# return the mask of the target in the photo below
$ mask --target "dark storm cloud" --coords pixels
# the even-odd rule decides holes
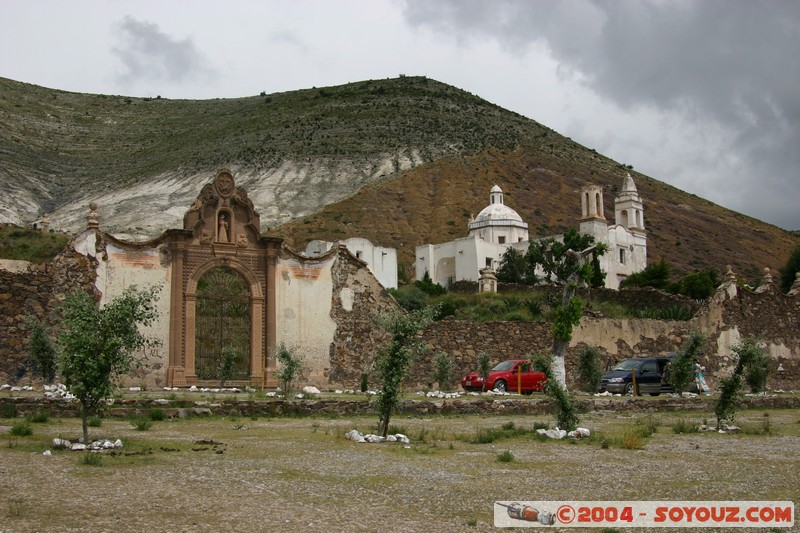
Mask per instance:
[[[157,82],[177,83],[208,79],[214,71],[207,65],[207,60],[190,39],[177,40],[162,32],[156,24],[135,19],[131,17],[126,17],[117,25],[119,46],[113,48],[113,53],[120,59],[124,70],[119,78],[122,83]]]
[[[730,140],[729,147],[743,164],[730,178],[730,187],[720,198],[736,209],[748,205],[747,212],[790,229],[800,229],[800,47],[800,3],[795,0],[693,0],[675,1],[655,0],[573,1],[484,0],[406,0],[404,16],[411,25],[426,26],[464,41],[474,37],[495,39],[511,52],[523,51],[533,45],[544,45],[562,69],[579,74],[579,79],[600,96],[629,111],[643,105],[678,114],[696,125],[708,121],[720,126]],[[747,204],[758,199],[760,205]]]

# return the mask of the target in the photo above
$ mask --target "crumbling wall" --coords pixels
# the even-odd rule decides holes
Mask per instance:
[[[329,347],[330,366],[329,377],[329,384],[350,388],[355,388],[360,384],[362,372],[367,374],[369,387],[376,388],[378,379],[374,372],[373,363],[379,351],[389,340],[389,336],[375,324],[375,314],[400,308],[394,299],[367,268],[365,263],[351,255],[344,246],[340,248],[332,268],[333,289],[331,296],[331,316],[337,325],[334,338]]]
[[[67,294],[78,289],[94,293],[95,267],[93,260],[75,252],[67,250],[50,263],[31,266],[28,270],[21,272],[11,272],[0,269],[0,383],[14,382],[19,379],[30,377],[30,371],[25,368],[28,357],[27,348],[29,340],[28,318],[33,316],[44,322],[46,328],[53,332],[57,322],[57,310]]]

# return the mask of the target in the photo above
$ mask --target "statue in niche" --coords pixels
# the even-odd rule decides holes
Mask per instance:
[[[242,247],[247,247],[248,243],[248,241],[245,233],[239,233],[237,237],[237,243],[236,241],[237,246]]]
[[[228,231],[228,223],[226,218],[224,214],[219,216],[218,237],[218,242],[229,242]]]

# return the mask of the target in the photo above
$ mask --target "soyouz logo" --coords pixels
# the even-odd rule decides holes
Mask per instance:
[[[499,501],[494,504],[494,527],[540,527],[544,526],[565,527],[665,527],[790,528],[794,525],[794,503],[790,501]]]

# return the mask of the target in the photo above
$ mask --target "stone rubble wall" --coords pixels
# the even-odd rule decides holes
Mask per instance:
[[[28,356],[27,349],[29,338],[28,318],[32,316],[38,318],[52,334],[57,324],[57,310],[68,293],[78,290],[94,292],[95,268],[91,260],[80,254],[65,252],[50,263],[34,265],[24,272],[11,272],[0,269],[0,383],[12,383],[24,372],[24,364]],[[30,372],[26,372],[23,379],[30,379]]]
[[[330,358],[329,383],[347,388],[356,388],[360,385],[362,373],[368,374],[368,385],[373,388],[378,381],[374,371],[374,361],[381,348],[388,342],[389,336],[375,324],[375,313],[400,309],[395,300],[367,269],[361,261],[345,250],[340,252],[332,268],[333,285],[331,315],[338,327],[329,348]]]
[[[122,399],[100,409],[103,417],[120,417],[145,416],[153,409],[161,409],[167,418],[180,418],[190,416],[376,416],[374,401],[329,399],[277,400],[230,399],[210,400]],[[552,416],[555,411],[552,401],[539,392],[528,398],[486,397],[466,397],[461,399],[405,400],[399,403],[397,414],[415,416],[444,415],[535,415]],[[647,397],[579,398],[577,406],[580,412],[668,412],[673,410],[707,412],[713,411],[714,395],[690,398],[652,398]],[[80,404],[73,400],[24,397],[0,397],[0,412],[10,417],[23,417],[45,411],[54,417],[79,417]],[[800,398],[793,396],[750,396],[743,399],[742,409],[795,409],[800,407]]]

